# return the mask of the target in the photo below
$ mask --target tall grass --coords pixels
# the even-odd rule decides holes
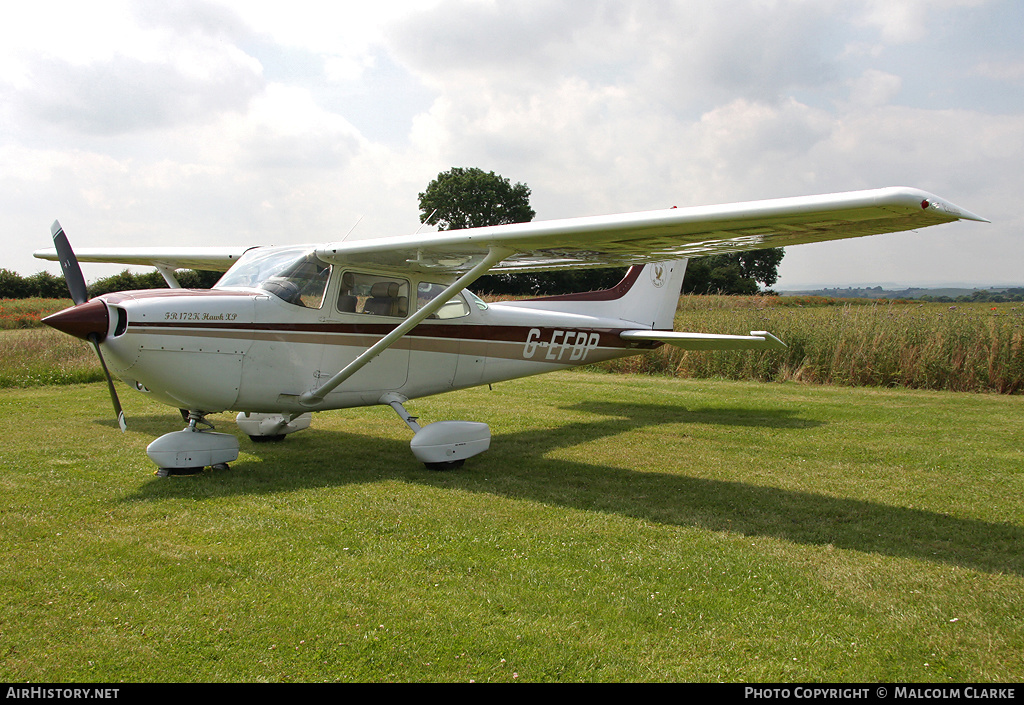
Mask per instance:
[[[44,386],[55,384],[67,384],[102,381],[103,374],[94,352],[88,343],[48,328],[21,330],[7,330],[0,333],[0,388]]]
[[[678,377],[739,379],[763,381],[789,380],[825,384],[916,388],[954,391],[1020,393],[1024,388],[1024,310],[1019,304],[958,304],[891,302],[806,306],[774,297],[691,297],[682,297],[675,323],[676,330],[738,334],[754,330],[768,330],[788,344],[787,350],[755,352],[685,351],[666,346],[644,357],[612,361],[599,366],[608,371],[674,375]]]
[[[53,299],[37,298],[13,299],[0,299],[0,330],[7,330],[33,328],[42,327],[41,318],[71,306],[73,302],[69,299]]]

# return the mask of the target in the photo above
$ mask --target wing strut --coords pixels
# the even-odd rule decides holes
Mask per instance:
[[[175,267],[161,263],[154,263],[154,265],[158,271],[163,277],[169,288],[182,288],[175,275]]]
[[[425,306],[417,311],[379,341],[369,348],[317,389],[309,391],[300,396],[299,401],[303,406],[316,406],[323,398],[373,359],[400,339],[408,332],[440,308],[473,282],[513,252],[511,249],[491,246],[484,258]]]

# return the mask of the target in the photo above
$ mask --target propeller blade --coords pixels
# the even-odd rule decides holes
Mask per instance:
[[[126,420],[111,376],[105,363],[99,344],[98,336],[95,334],[90,334],[88,338],[92,344],[101,364],[101,366],[106,377],[108,388],[117,418],[119,426],[123,432],[126,431]]]
[[[102,335],[96,332],[97,320],[102,320],[97,312],[92,310],[82,314],[91,304],[83,309],[77,308],[88,301],[88,291],[80,265],[66,236],[58,221],[54,221],[51,227],[51,231],[61,267],[72,299],[76,308],[67,310],[51,316],[48,324],[78,337],[85,337],[92,345],[100,361],[120,428],[124,432],[127,426],[124,414],[112,379],[99,345],[100,341],[106,334],[105,325]],[[106,305],[99,301],[94,303],[102,304],[102,316],[106,317]],[[75,324],[69,329],[69,324]]]
[[[86,302],[88,298],[88,291],[81,268],[66,236],[58,221],[54,221],[51,227],[51,231],[61,267],[72,299],[76,305]]]

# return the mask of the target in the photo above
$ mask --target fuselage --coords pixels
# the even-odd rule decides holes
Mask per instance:
[[[239,286],[201,290],[165,289],[106,294],[90,303],[97,312],[101,301],[108,316],[101,346],[111,371],[132,387],[174,407],[212,412],[225,410],[292,413],[379,404],[383,394],[393,392],[410,399],[636,354],[659,344],[627,343],[618,336],[621,331],[638,327],[633,321],[574,313],[527,308],[515,302],[487,303],[467,292],[460,293],[431,318],[424,321],[313,406],[300,403],[299,396],[315,388],[396,327],[408,314],[445,287],[448,282],[334,268],[308,293]]]

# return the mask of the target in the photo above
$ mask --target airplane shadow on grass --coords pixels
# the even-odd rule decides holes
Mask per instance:
[[[566,407],[566,411],[596,414],[602,417],[492,437],[491,451],[468,461],[464,468],[449,472],[427,471],[412,458],[406,440],[313,428],[281,443],[253,445],[243,440],[243,452],[261,457],[260,463],[235,462],[230,471],[148,482],[126,501],[148,501],[170,496],[209,497],[394,480],[485,493],[583,510],[607,512],[665,524],[773,538],[809,545],[826,545],[869,553],[944,563],[987,572],[1024,575],[1024,528],[1010,524],[959,518],[935,512],[747,483],[701,478],[643,468],[616,467],[546,456],[556,450],[663,423],[759,427],[797,430],[821,426],[821,422],[794,417],[790,412],[741,409],[686,409],[675,405],[590,403]],[[133,418],[135,430],[156,435],[167,431],[167,417]]]

